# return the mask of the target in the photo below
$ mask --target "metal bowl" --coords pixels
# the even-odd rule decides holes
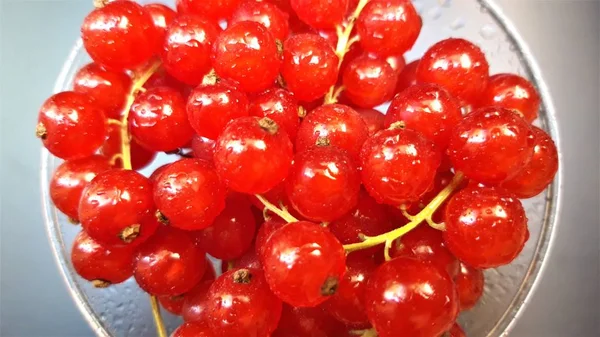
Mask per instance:
[[[509,72],[520,74],[530,79],[535,84],[542,96],[540,119],[535,123],[548,131],[561,150],[554,109],[540,71],[528,48],[508,19],[497,5],[491,1],[416,0],[413,2],[423,17],[423,30],[413,50],[405,55],[408,62],[419,58],[429,46],[437,41],[450,37],[462,37],[475,42],[482,47],[488,58],[492,73]],[[463,327],[469,336],[506,336],[526,306],[541,276],[547,254],[551,246],[555,224],[560,207],[560,170],[554,183],[543,195],[524,201],[529,221],[530,238],[522,254],[510,265],[486,271],[486,286],[483,298],[475,308],[462,314],[460,318]],[[74,301],[97,336],[150,336],[155,334],[148,296],[139,289],[133,280],[104,289],[96,289],[76,275],[70,262],[69,254],[71,245],[79,228],[69,223],[65,216],[59,213],[50,201],[48,187],[52,172],[61,162],[43,149],[41,164],[41,186],[47,231],[57,263],[68,286]],[[81,41],[77,41],[57,80],[54,91],[71,90],[74,73],[90,60],[83,49]],[[165,322],[170,331],[180,323],[180,319],[164,312]],[[167,159],[160,157],[145,173],[149,173]],[[165,1],[171,6],[174,1]]]

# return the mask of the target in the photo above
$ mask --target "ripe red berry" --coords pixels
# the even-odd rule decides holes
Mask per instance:
[[[438,336],[450,329],[458,314],[458,300],[452,279],[447,273],[432,265],[415,259],[400,257],[392,260],[382,265],[370,276],[365,294],[365,304],[368,316],[379,336],[384,337],[396,337],[399,330],[407,336]]]
[[[190,290],[201,280],[206,268],[206,260],[204,251],[197,245],[189,233],[175,228],[160,226],[154,235],[136,249],[134,265],[134,276],[138,284],[144,291],[157,296],[175,296],[183,294]]]
[[[375,53],[381,56],[401,55],[411,49],[420,33],[422,25],[422,21],[416,10],[410,1],[406,0],[372,0],[365,6],[358,19],[357,24],[357,31],[360,37],[360,43],[364,50]]]
[[[345,151],[331,146],[320,146],[297,154],[294,159],[294,163],[286,180],[286,193],[293,207],[304,217],[314,221],[329,222],[339,218],[349,211],[357,204],[360,187],[360,175],[356,165]]]
[[[211,62],[210,55],[214,41],[217,39],[220,29],[216,24],[205,19],[201,16],[189,15],[178,16],[169,27],[163,43],[163,48],[160,55],[164,66],[168,73],[177,79],[190,85],[198,85],[211,68]]]
[[[78,209],[83,190],[92,179],[98,174],[111,169],[111,165],[106,158],[96,155],[85,158],[72,160],[63,162],[55,171],[50,182],[49,190],[52,201],[57,208],[67,216],[74,220],[79,220]]]
[[[81,28],[83,43],[86,50],[95,62],[111,69],[121,70],[126,69],[133,69],[147,62],[158,50],[160,43],[160,31],[155,27],[152,16],[144,7],[133,1],[113,1],[103,7],[94,9],[91,13],[87,15]]]
[[[498,184],[513,177],[526,166],[531,159],[534,151],[535,138],[531,127],[525,120],[510,110],[498,107],[490,107],[476,110],[470,113],[461,120],[451,133],[448,149],[448,154],[455,169],[462,172],[469,178],[484,184]]]
[[[364,143],[361,153],[362,171],[362,181],[369,194],[379,202],[397,206],[413,201],[417,201],[420,197],[432,187],[435,176],[441,160],[441,156],[434,144],[419,133],[413,130],[392,128],[381,131],[370,138]]]
[[[384,58],[376,57],[365,54],[356,58],[348,63],[343,72],[342,81],[344,88],[344,95],[355,105],[360,107],[369,108],[379,105],[391,99],[393,96],[397,80],[397,73]]]
[[[302,21],[314,28],[321,29],[332,29],[336,27],[336,25],[341,23],[345,16],[348,4],[348,0],[331,0],[327,1],[317,0],[290,0],[291,7]]]
[[[202,281],[185,294],[181,315],[185,322],[207,322],[208,318],[207,305],[207,296],[209,289],[213,282],[211,281]]]
[[[141,243],[153,234],[158,225],[153,216],[155,207],[152,198],[152,185],[148,178],[134,171],[118,169],[112,169],[98,174],[84,189],[79,205],[79,218],[84,230],[95,240],[104,245],[123,245]]]
[[[385,119],[385,128],[396,122],[403,122],[406,128],[418,131],[423,135],[438,145],[441,150],[446,148],[449,140],[451,131],[459,122],[462,118],[460,102],[450,95],[446,90],[439,86],[431,84],[419,84],[411,87],[396,95],[389,107]]]
[[[458,275],[455,278],[455,282],[460,304],[460,309],[463,311],[472,309],[477,303],[483,294],[484,290],[484,284],[485,280],[482,270],[473,268],[462,263],[461,263]]]
[[[151,16],[155,26],[157,30],[158,38],[160,42],[164,41],[168,28],[171,26],[177,16],[177,14],[174,10],[167,6],[159,3],[151,3],[143,6],[146,10]]]
[[[213,65],[216,72],[222,78],[235,82],[240,89],[247,92],[259,92],[265,90],[274,84],[278,76],[281,62],[275,39],[264,26],[259,23],[250,21],[243,21],[232,25],[219,35],[213,46],[212,55]]]
[[[120,117],[132,84],[131,78],[123,72],[106,70],[100,66],[94,63],[90,63],[79,70],[75,75],[73,82],[73,91],[84,94],[93,99],[96,106],[102,109],[107,117],[112,118],[118,118]]]
[[[237,269],[225,273],[216,280],[210,288],[207,297],[208,323],[216,337],[221,337],[237,336],[241,337],[270,336],[277,326],[281,315],[282,303],[270,290],[262,271],[255,269]]]
[[[306,307],[315,306],[325,301],[336,292],[340,280],[345,270],[345,252],[339,241],[326,229],[317,224],[302,221],[289,224],[280,228],[272,234],[263,250],[263,265],[265,269],[265,275],[271,289],[281,299],[294,306]]]
[[[298,131],[296,142],[296,150],[300,152],[317,146],[317,141],[325,137],[329,139],[331,145],[346,150],[353,159],[357,160],[362,146],[368,136],[368,131],[365,123],[360,115],[353,109],[345,105],[337,104],[330,104],[318,107],[306,116],[302,122]]]
[[[158,209],[171,226],[188,230],[198,230],[210,226],[216,217],[225,208],[225,201],[226,189],[219,179],[211,163],[196,159],[182,159],[167,166],[154,182],[154,200]]]
[[[285,12],[281,10],[274,4],[266,1],[262,2],[254,1],[246,1],[239,6],[233,14],[229,24],[234,24],[243,21],[252,21],[257,22],[265,26],[275,39],[282,41],[286,39],[289,33],[289,27],[288,23],[289,15]]]
[[[279,88],[272,88],[252,98],[249,108],[249,115],[259,117],[268,117],[284,129],[293,143],[295,141],[300,122],[299,116],[306,113],[304,108],[300,107],[292,94],[287,90]]]
[[[191,147],[194,158],[201,159],[210,162],[214,161],[213,160],[216,142],[213,140],[203,137],[195,135],[192,139]]]
[[[489,66],[484,54],[479,47],[464,39],[452,38],[441,41],[435,44],[427,50],[421,59],[417,68],[416,78],[418,82],[431,83],[437,84],[443,87],[456,97],[466,104],[473,104],[477,102],[485,89],[488,82],[489,70]]]
[[[172,151],[184,146],[190,141],[194,133],[192,128],[188,122],[186,110],[185,101],[180,93],[175,89],[168,87],[156,87],[148,90],[142,93],[135,99],[128,117],[128,125],[130,133],[137,143],[149,150],[156,151]]]
[[[385,115],[379,111],[374,109],[368,108],[360,108],[356,110],[361,116],[367,127],[369,137],[373,135],[379,131],[384,129],[384,121]]]
[[[281,72],[287,88],[299,101],[312,101],[323,97],[327,92],[331,86],[335,84],[338,76],[338,64],[339,60],[330,44],[321,36],[314,34],[300,34],[291,37],[285,41],[283,49],[283,59]]]
[[[184,296],[179,295],[181,296],[161,296],[157,298],[161,306],[166,310],[171,313],[175,315],[181,315],[181,311],[183,306]]]
[[[443,234],[445,245],[458,259],[475,268],[493,268],[510,263],[521,251],[525,244],[527,228],[527,218],[524,210],[519,200],[509,195],[505,195],[493,188],[481,187],[467,187],[452,197],[446,207],[445,218],[446,230]]]
[[[248,99],[246,94],[226,84],[220,83],[213,85],[201,85],[194,89],[188,98],[187,105],[187,110],[188,118],[192,126],[198,135],[214,140],[216,140],[227,124],[232,120],[249,115],[248,110]]]
[[[416,84],[417,83],[416,76],[416,71],[420,60],[416,60],[407,64],[402,70],[398,76],[396,88],[395,93],[400,93],[404,90]]]
[[[243,117],[229,123],[217,141],[214,160],[217,172],[230,189],[239,192],[251,194],[263,193],[268,191],[284,180],[288,173],[293,157],[293,150],[292,145],[286,133],[282,130],[271,120],[267,118],[260,119],[256,117]]]
[[[177,11],[180,13],[187,13],[204,16],[214,21],[218,19],[228,18],[243,0],[176,0]]]
[[[89,96],[81,93],[67,91],[53,95],[44,102],[39,112],[36,133],[50,153],[62,159],[73,159],[87,157],[95,153],[104,141],[107,133],[107,127],[103,110],[97,106]]]
[[[113,159],[114,156],[122,153],[122,138],[121,125],[115,124],[108,124],[108,135],[104,143],[100,149],[100,153],[109,160]],[[140,145],[133,139],[130,142],[130,153],[132,170],[139,170],[144,168],[150,164],[156,158],[156,152],[148,150]],[[121,158],[117,158],[114,163],[114,166],[120,168],[124,166]]]
[[[189,322],[185,322],[175,330],[169,337],[215,337],[211,330],[205,322],[195,322],[191,323]]]
[[[528,122],[533,122],[537,117],[540,104],[540,97],[537,91],[531,82],[524,78],[515,74],[497,74],[490,77],[486,88],[479,100],[477,105],[481,107],[492,106],[498,106],[519,112]]]
[[[253,245],[240,257],[236,259],[231,260],[232,268],[237,269],[241,268],[258,269],[263,270],[261,260],[254,245]]]
[[[92,282],[95,287],[103,288],[110,285],[123,282],[133,275],[133,250],[129,247],[105,247],[96,242],[87,234],[83,230],[76,235],[71,252],[71,259],[73,266],[78,275],[87,280]]]
[[[273,333],[272,337],[339,337],[346,333],[348,329],[343,324],[339,322],[320,306],[316,307],[294,307],[284,303],[281,318],[277,330]]]
[[[500,187],[512,193],[519,198],[531,198],[541,193],[552,181],[558,169],[558,152],[556,146],[550,136],[542,130],[532,125],[533,134],[535,139],[533,154],[531,160],[512,178],[502,183]]]
[[[288,223],[278,218],[274,217],[264,222],[259,228],[255,240],[255,248],[260,259],[262,260],[263,253],[267,243],[273,233],[278,229]]]

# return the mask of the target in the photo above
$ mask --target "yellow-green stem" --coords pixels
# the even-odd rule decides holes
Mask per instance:
[[[292,222],[298,222],[298,219],[297,219],[290,214],[285,208],[281,209],[271,203],[265,198],[258,194],[255,195],[259,200],[265,207],[267,209],[280,217],[284,220],[289,223]]]
[[[156,297],[157,296],[150,296],[150,300],[151,304],[152,312],[155,324],[158,337],[167,337],[167,333],[161,315],[158,301]]]

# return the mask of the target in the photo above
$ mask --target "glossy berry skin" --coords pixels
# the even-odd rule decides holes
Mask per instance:
[[[150,180],[137,172],[131,170],[113,169],[98,174],[84,189],[79,205],[79,216],[83,229],[95,240],[104,245],[118,245],[139,244],[152,235],[158,226],[154,218],[154,204],[152,200],[152,185]]]
[[[77,235],[73,244],[71,252],[71,261],[76,272],[83,278],[89,281],[93,281],[95,286],[100,287],[105,287],[111,284],[115,284],[123,282],[133,275],[133,250],[129,247],[104,247],[95,241],[82,230]]]
[[[421,59],[417,68],[416,78],[418,82],[427,83],[432,83],[440,85],[465,104],[473,104],[478,101],[486,87],[488,82],[489,70],[489,66],[484,54],[479,47],[466,40],[457,38],[450,38],[442,41],[435,44],[427,50]]]
[[[231,189],[238,192],[250,194],[263,193],[268,191],[284,180],[288,173],[293,157],[293,150],[292,145],[286,133],[270,120],[253,117],[243,117],[229,123],[217,141],[214,159],[217,172],[219,176],[227,185]]]
[[[106,70],[100,66],[94,63],[90,63],[79,70],[75,75],[73,82],[73,91],[81,93],[86,95],[94,100],[95,105],[102,109],[107,117],[117,119],[121,116],[132,82],[131,78],[123,72]]]
[[[479,107],[494,106],[499,106],[507,109],[514,110],[521,114],[528,122],[532,122],[537,118],[541,100],[539,94],[531,82],[524,78],[515,74],[497,74],[490,77],[487,86],[478,103]]]
[[[405,129],[387,129],[377,133],[364,143],[361,154],[362,169],[361,173],[363,185],[372,197],[378,202],[398,206],[407,202],[416,201],[432,187],[435,176],[441,160],[441,155],[433,143],[416,131]]]
[[[326,137],[330,140],[330,145],[346,150],[351,157],[356,160],[358,158],[362,145],[368,137],[368,130],[365,123],[360,115],[353,109],[345,105],[337,104],[331,104],[318,107],[306,116],[302,122],[298,131],[296,142],[296,151],[300,152],[311,148],[316,147],[317,140],[321,137]]]
[[[283,60],[281,69],[281,73],[286,84],[286,88],[300,101],[312,101],[320,98],[324,96],[332,85],[336,83],[338,75],[338,64],[339,60],[334,51],[332,46],[321,36],[314,34],[299,34],[291,37],[285,41],[283,49]]]
[[[436,144],[441,150],[447,147],[451,131],[459,122],[462,118],[460,102],[450,95],[446,90],[439,86],[431,84],[420,84],[411,87],[396,95],[389,106],[385,119],[385,127],[389,127],[393,123],[402,121],[408,129],[416,130]]]
[[[331,146],[321,146],[297,154],[294,159],[294,163],[286,180],[286,193],[293,207],[304,217],[311,220],[321,222],[329,222],[341,217],[356,205],[361,183],[357,166],[345,151]]]
[[[187,117],[185,101],[180,93],[175,89],[168,87],[156,87],[148,90],[140,94],[135,100],[128,116],[128,124],[129,130],[134,140],[145,148],[152,151],[172,151],[184,146],[190,141],[194,133],[192,128],[189,123]]]
[[[143,6],[146,10],[151,16],[153,20],[155,26],[159,33],[159,40],[163,41],[165,36],[168,29],[172,24],[175,20],[177,14],[174,10],[167,6],[159,3],[153,3]]]
[[[511,111],[500,107],[490,107],[476,110],[466,115],[451,132],[448,153],[450,159],[455,169],[464,173],[468,178],[484,184],[498,184],[513,177],[529,163],[534,152],[535,138],[531,127],[523,118]]]
[[[160,43],[160,31],[155,27],[152,16],[144,7],[133,1],[114,1],[101,8],[97,8],[87,15],[83,23],[81,30],[84,47],[94,61],[108,68],[118,70],[133,69],[146,63],[158,50]]]
[[[402,70],[398,76],[396,88],[395,92],[400,93],[404,90],[416,84],[417,84],[416,75],[416,71],[420,60],[416,60],[407,64]]]
[[[103,110],[98,107],[89,96],[81,93],[67,91],[53,95],[45,101],[39,111],[36,135],[41,138],[45,148],[55,156],[66,160],[87,157],[95,153],[102,144],[107,132],[107,127]]]
[[[519,200],[510,195],[506,195],[495,189],[487,187],[467,187],[451,198],[446,207],[445,216],[446,230],[443,234],[445,245],[458,259],[475,268],[493,268],[510,263],[522,250],[525,244],[527,229],[527,218],[524,210]]]
[[[367,316],[364,304],[364,296],[368,279],[375,270],[377,266],[373,258],[352,254],[347,259],[347,269],[341,281],[336,294],[324,304],[326,310],[338,320],[353,329],[368,329],[371,325]]]
[[[210,288],[207,295],[209,319],[208,323],[216,337],[238,336],[242,337],[269,336],[276,328],[281,315],[282,303],[270,290],[262,271],[255,269],[239,269],[226,272],[216,280]]]
[[[371,0],[364,8],[359,17],[356,25],[358,33],[360,37],[360,44],[365,51],[371,52],[383,56],[401,55],[411,49],[417,39],[422,26],[422,21],[416,10],[410,1],[406,0]]]
[[[299,106],[294,96],[287,90],[279,88],[272,88],[255,96],[251,101],[248,109],[251,116],[262,117],[268,117],[279,125],[288,135],[291,141],[294,143],[300,123],[299,114],[305,113],[305,110]]]
[[[289,0],[292,8],[301,20],[310,26],[317,29],[332,29],[343,20],[348,4],[348,0],[331,0],[327,1],[315,0]]]
[[[260,259],[262,259],[262,256],[267,243],[273,233],[278,229],[283,226],[287,224],[285,221],[276,217],[273,217],[262,224],[259,228],[256,235],[255,242],[255,249]]]
[[[225,209],[216,217],[211,226],[201,231],[197,236],[197,241],[201,247],[206,250],[208,254],[219,259],[226,260],[231,260],[240,257],[251,247],[256,229],[254,217],[250,209],[250,203],[240,201],[234,198],[228,198]]]
[[[212,54],[213,66],[218,76],[236,83],[239,88],[246,92],[260,92],[272,86],[275,82],[279,73],[281,61],[274,37],[262,24],[250,21],[243,21],[232,25],[219,35],[213,46]]]
[[[446,337],[466,337],[466,335],[460,326],[456,323],[455,322],[451,329],[447,332],[447,336],[443,336]]]
[[[191,289],[201,280],[206,268],[205,252],[197,245],[189,233],[175,228],[160,226],[152,237],[136,249],[134,267],[134,276],[138,284],[142,289],[150,294],[158,296],[175,296],[183,294]]]
[[[121,126],[117,124],[108,124],[108,135],[104,143],[100,149],[100,153],[110,161],[115,155],[122,153],[122,147],[121,136],[122,138]],[[130,153],[132,169],[135,170],[139,170],[144,168],[150,164],[156,157],[156,152],[148,150],[140,145],[134,140],[132,139],[130,143]],[[115,167],[122,168],[122,161],[120,158],[116,158],[114,165]]]
[[[311,307],[320,304],[334,294],[345,271],[345,252],[340,242],[326,229],[315,223],[300,221],[283,226],[272,234],[263,250],[263,264],[267,281],[271,289],[277,296],[287,303],[297,307]]]
[[[167,311],[175,315],[179,316],[181,315],[181,311],[183,306],[184,296],[161,296],[157,298],[161,306],[162,307]]]
[[[191,85],[198,85],[211,68],[211,64],[210,55],[212,46],[221,29],[214,22],[206,20],[203,16],[189,15],[183,15],[176,18],[174,22],[170,25],[167,31],[166,36],[163,40],[162,51],[160,55],[164,67],[168,73],[178,80]]]
[[[300,307],[292,307],[284,302],[281,318],[277,330],[273,333],[272,337],[325,337],[342,336],[348,330],[343,324],[339,322],[325,310],[321,306],[304,308]]]
[[[429,337],[438,336],[450,329],[458,314],[458,300],[452,279],[447,273],[430,264],[415,259],[402,257],[385,263],[372,274],[368,282],[365,294],[365,304],[368,316],[379,336],[384,337],[395,337],[400,330],[407,336],[422,337]]]
[[[185,322],[207,322],[207,296],[209,289],[213,282],[214,281],[202,281],[185,294],[181,315]]]
[[[225,208],[226,189],[219,179],[211,163],[197,159],[182,159],[167,166],[154,182],[154,200],[158,209],[167,219],[171,226],[187,230],[199,230],[210,226],[219,213]]]
[[[385,115],[379,111],[374,109],[368,108],[361,108],[356,110],[362,118],[365,123],[367,127],[369,137],[373,135],[379,131],[384,129],[384,123]]]
[[[53,203],[60,211],[73,220],[79,220],[78,212],[79,202],[85,186],[98,174],[111,169],[111,166],[108,160],[98,155],[94,155],[86,158],[72,160],[63,162],[55,171],[50,182],[49,190],[51,199]]]
[[[381,104],[391,99],[395,90],[397,79],[397,74],[384,58],[370,56],[365,54],[350,61],[343,72],[342,81],[344,88],[344,94],[354,105],[365,108],[371,108]]]
[[[185,322],[175,330],[169,337],[213,337],[215,336],[212,332],[208,325],[208,324],[200,322],[195,322],[191,323],[189,322]]]
[[[187,13],[204,16],[214,21],[224,18],[228,18],[243,0],[176,0],[176,5],[178,13]]]
[[[233,14],[229,24],[234,24],[243,21],[251,21],[261,23],[271,33],[276,40],[284,41],[287,37],[289,33],[288,14],[280,9],[274,4],[266,1],[262,2],[254,1],[246,1],[239,6]]]
[[[214,153],[216,142],[213,140],[199,136],[195,135],[192,139],[191,147],[194,158],[201,159],[209,162],[213,162]]]
[[[453,279],[459,272],[460,263],[444,245],[441,231],[432,228],[426,224],[423,224],[395,241],[390,252],[391,258],[402,257],[414,258],[431,264],[447,272]]]
[[[533,133],[535,140],[533,154],[531,160],[512,178],[502,183],[501,187],[519,198],[530,198],[542,193],[545,188],[551,183],[558,170],[558,151],[555,144],[549,135],[544,131],[536,126],[532,126]]]
[[[461,263],[458,275],[455,278],[455,283],[459,298],[460,308],[463,311],[472,309],[477,303],[483,294],[484,290],[484,284],[485,280],[482,270],[473,268],[462,263]]]
[[[248,110],[248,98],[246,94],[226,84],[220,83],[213,85],[201,85],[194,89],[188,98],[187,105],[187,110],[188,118],[193,128],[198,135],[214,140],[216,140],[227,124],[232,120],[249,115]]]

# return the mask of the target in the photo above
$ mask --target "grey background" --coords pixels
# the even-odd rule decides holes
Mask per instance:
[[[63,62],[79,33],[79,26],[84,16],[91,8],[91,0],[0,0],[0,91],[1,132],[0,205],[0,336],[92,336],[91,332],[69,297],[52,257],[43,224],[39,188],[39,143],[33,134],[38,108],[49,95]],[[600,61],[600,0],[498,0],[499,4],[512,20],[531,49],[540,66],[556,105],[564,159],[564,201],[555,243],[542,281],[529,306],[511,334],[518,337],[585,337],[600,336],[599,217],[600,204],[599,169]]]

